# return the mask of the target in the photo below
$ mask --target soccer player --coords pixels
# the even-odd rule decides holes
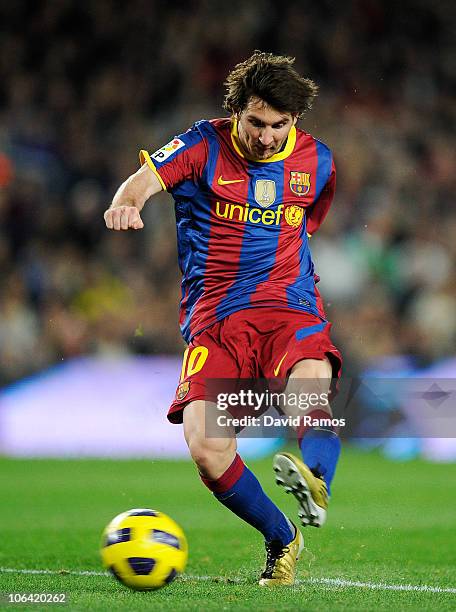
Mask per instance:
[[[227,77],[224,106],[231,117],[196,122],[187,132],[180,134],[154,153],[140,152],[141,168],[120,186],[104,216],[107,228],[115,230],[142,229],[141,209],[150,197],[165,189],[174,197],[178,240],[178,257],[182,273],[181,330],[188,347],[184,355],[181,378],[167,418],[173,423],[183,423],[185,440],[204,484],[211,490],[217,500],[264,535],[268,559],[259,584],[269,586],[294,584],[296,562],[303,547],[303,535],[265,493],[257,479],[237,454],[235,436],[208,437],[205,433],[205,416],[217,408],[205,382],[216,378],[239,379],[264,377],[289,394],[291,389],[309,391],[309,384],[326,398],[332,381],[340,375],[341,355],[330,339],[330,329],[318,290],[307,239],[323,222],[334,196],[336,173],[330,149],[295,125],[318,93],[316,85],[296,72],[293,59],[257,51],[247,60],[237,65]],[[320,419],[332,416],[327,401],[305,412],[312,422],[299,428],[300,458],[288,453],[280,453],[272,460],[277,482],[297,498],[302,524],[320,527],[325,522],[330,486],[340,451],[340,439],[331,427],[318,427]],[[282,411],[290,413],[285,401]]]

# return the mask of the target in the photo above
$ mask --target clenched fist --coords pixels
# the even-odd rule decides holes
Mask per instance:
[[[138,209],[134,206],[119,206],[121,207],[111,208],[105,211],[104,216],[105,223],[107,228],[115,230],[142,229],[144,225]]]

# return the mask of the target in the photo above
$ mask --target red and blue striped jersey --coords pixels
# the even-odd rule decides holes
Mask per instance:
[[[283,150],[267,160],[248,159],[239,144],[236,121],[229,119],[216,119],[210,121],[202,120],[151,155],[143,150],[140,154],[141,162],[148,164],[158,177],[164,189],[170,191],[174,198],[177,229],[179,265],[182,272],[182,296],[180,308],[180,326],[184,338],[188,343],[194,335],[236,311],[253,307],[273,308],[280,306],[312,313],[324,319],[324,314],[317,303],[313,264],[307,237],[316,231],[326,216],[334,195],[336,174],[331,152],[327,146],[300,129],[292,127]]]

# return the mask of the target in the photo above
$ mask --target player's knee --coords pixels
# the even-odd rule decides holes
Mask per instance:
[[[296,363],[291,370],[291,374],[295,375],[299,374],[307,378],[331,378],[332,372],[332,368],[328,358],[323,359],[304,359]]]
[[[332,368],[328,359],[321,360],[313,359],[305,359],[295,364],[291,371],[290,378],[295,379],[300,379],[308,381],[307,385],[313,385],[319,388],[323,386],[329,386],[332,375]]]
[[[234,458],[235,452],[235,445],[234,440],[228,439],[211,439],[199,436],[188,440],[188,447],[193,460],[201,473],[206,474],[212,477],[215,472],[217,478],[220,471],[226,469]]]
[[[332,370],[331,366],[328,360],[306,359],[295,364],[292,370],[286,389],[286,396],[294,395],[300,397],[306,396],[312,399],[312,404],[309,408],[321,410],[331,414],[331,410],[329,406],[329,391],[331,382]],[[285,402],[282,408],[286,414],[294,414],[293,408],[290,410],[291,403]]]

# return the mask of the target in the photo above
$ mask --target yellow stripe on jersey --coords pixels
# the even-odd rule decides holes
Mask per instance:
[[[267,159],[257,159],[250,156],[243,152],[239,144],[238,123],[237,119],[235,117],[232,123],[231,138],[233,146],[236,151],[241,157],[249,159],[251,161],[266,163],[280,161],[288,157],[293,152],[296,142],[297,135],[295,126],[292,126],[288,135],[286,144],[283,150]]]
[[[164,191],[168,191],[167,190],[166,186],[156,168],[149,154],[146,150],[140,150],[139,154],[139,158],[141,166],[147,163],[148,167],[152,170],[157,177]]]

